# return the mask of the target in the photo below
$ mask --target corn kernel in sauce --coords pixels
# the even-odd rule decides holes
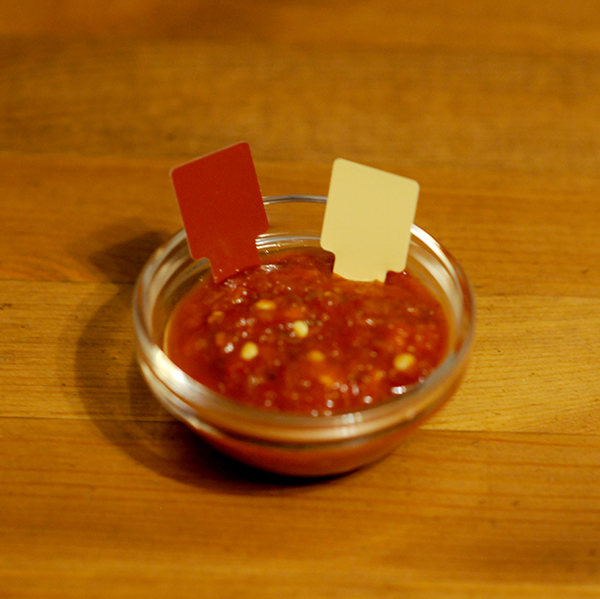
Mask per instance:
[[[444,357],[447,344],[447,323],[443,308],[424,285],[408,273],[388,273],[385,283],[348,281],[332,273],[333,255],[315,248],[281,252],[268,258],[268,263],[236,274],[217,285],[207,276],[183,297],[175,308],[165,335],[165,350],[174,363],[196,380],[231,399],[271,410],[319,416],[369,406],[388,398],[396,391],[426,378]]]

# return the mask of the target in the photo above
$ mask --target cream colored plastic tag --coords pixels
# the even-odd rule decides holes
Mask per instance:
[[[334,161],[321,238],[321,246],[335,254],[334,273],[351,280],[363,281],[384,280],[388,271],[402,272],[406,266],[410,237],[410,229],[415,216],[420,186],[416,181],[343,159]]]

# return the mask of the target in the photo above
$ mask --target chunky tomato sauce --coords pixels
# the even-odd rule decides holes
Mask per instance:
[[[362,408],[387,398],[395,391],[424,379],[442,360],[447,346],[447,321],[442,307],[427,288],[409,273],[389,273],[385,283],[348,281],[332,273],[333,255],[318,249],[284,251],[268,258],[269,263],[237,274],[216,286],[208,276],[186,294],[175,308],[165,335],[165,350],[174,363],[196,380],[224,395],[248,404],[272,410],[313,415],[327,415],[344,410]]]

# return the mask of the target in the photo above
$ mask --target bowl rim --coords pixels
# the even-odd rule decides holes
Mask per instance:
[[[138,275],[133,294],[133,317],[138,346],[137,352],[139,364],[151,369],[155,377],[170,388],[200,420],[239,436],[275,441],[285,438],[289,441],[337,441],[376,433],[386,428],[402,426],[435,410],[441,402],[439,396],[434,390],[448,380],[456,369],[466,365],[474,338],[475,318],[475,303],[472,288],[463,269],[453,256],[433,237],[414,223],[411,228],[411,237],[420,241],[451,274],[469,307],[467,328],[457,352],[450,350],[442,362],[423,381],[410,386],[382,401],[356,409],[318,416],[274,411],[248,405],[220,394],[192,378],[172,362],[152,336],[150,329],[151,315],[144,313],[147,289],[166,258],[187,241],[185,230],[181,229],[170,239],[155,250]],[[266,207],[291,202],[307,202],[326,204],[326,196],[300,195],[268,196],[263,198]],[[268,232],[257,239],[258,248],[269,243]],[[197,267],[210,264],[206,259],[195,261],[190,257]],[[168,410],[181,418],[181,409],[170,409],[166,404]],[[169,382],[160,375],[161,371],[169,373]],[[460,318],[466,317],[463,310]]]

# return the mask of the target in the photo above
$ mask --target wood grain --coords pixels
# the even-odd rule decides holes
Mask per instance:
[[[91,415],[113,419],[165,420],[166,416],[149,394],[137,370],[131,311],[132,286],[123,284],[24,282],[0,281],[0,324],[4,335],[0,345],[0,417],[19,418],[86,418]],[[427,424],[427,429],[600,434],[599,398],[596,393],[600,380],[596,366],[600,359],[597,332],[600,328],[600,300],[596,298],[553,298],[529,296],[504,296],[500,299],[482,296],[479,302],[479,329],[472,363],[467,379],[453,401]]]
[[[512,0],[498,4],[482,2],[475,5],[467,0],[432,0],[426,1],[408,0],[400,4],[391,0],[350,1],[332,0],[320,2],[258,0],[250,4],[236,0],[181,0],[177,4],[156,0],[120,2],[88,1],[84,7],[76,0],[5,0],[0,7],[0,34],[23,37],[41,36],[61,39],[79,37],[103,38],[108,37],[132,38],[204,39],[236,42],[259,41],[277,45],[354,49],[386,49],[401,47],[429,48],[433,47],[458,50],[542,53],[596,53],[600,47],[597,1],[564,3],[559,0],[525,4]]]
[[[596,151],[599,129],[595,99],[600,92],[599,62],[596,55],[549,55],[455,52],[429,50],[353,51],[288,47],[274,49],[262,42],[232,43],[189,40],[120,40],[105,44],[91,41],[37,40],[0,40],[0,53],[9,65],[0,80],[0,111],[5,114],[4,150],[20,152],[64,152],[88,155],[195,156],[246,138],[256,159],[272,161],[330,161],[338,155],[384,167],[392,160],[402,169],[423,165],[543,172],[568,171],[583,175],[597,173],[598,157]]]
[[[182,159],[136,159],[35,155],[24,158],[12,153],[0,156],[0,193],[6,204],[0,231],[0,278],[90,281],[133,282],[149,254],[182,226],[167,172]],[[453,178],[442,169],[422,168],[403,171],[423,182],[416,221],[454,253],[466,269],[478,295],[534,295],[596,297],[600,282],[600,245],[595,242],[600,225],[600,213],[596,204],[600,185],[587,181],[577,190],[551,189],[545,176],[520,176],[518,185],[496,181],[489,190],[466,170],[455,169]],[[326,195],[332,163],[288,163],[256,161],[263,194],[274,195],[297,193]],[[43,212],[37,207],[51,201],[53,208]],[[449,187],[439,187],[441,177]]]
[[[10,549],[11,573],[32,574],[32,558],[42,580],[32,577],[17,586],[41,597],[49,579],[74,596],[78,586],[92,585],[101,594],[116,590],[119,595],[149,593],[183,582],[183,596],[191,596],[199,584],[208,589],[208,596],[229,596],[244,589],[248,596],[275,596],[278,591],[303,597],[344,595],[391,596],[403,591],[444,596],[453,583],[463,585],[462,590],[504,597],[517,576],[524,591],[581,596],[567,584],[595,582],[598,570],[596,551],[600,524],[598,508],[598,440],[567,435],[547,436],[421,431],[386,461],[352,476],[316,484],[290,485],[269,476],[249,472],[205,448],[178,423],[128,423],[35,419],[16,420],[2,430],[2,443],[11,446],[10,463],[3,468],[3,498],[9,507],[2,542]],[[27,506],[27,512],[5,499],[16,489]],[[48,547],[65,532],[64,542],[49,553]],[[44,468],[33,466],[41,451],[46,458]],[[75,575],[62,570],[64,564],[74,569]]]
[[[306,1],[118,0],[6,0],[0,4],[0,598],[240,597],[583,598],[600,596],[600,243],[600,120],[600,4],[596,2],[506,2],[351,0]],[[168,415],[152,396],[137,369],[130,307],[134,280],[151,253],[182,226],[167,173],[175,164],[243,139],[251,143],[263,194],[327,194],[332,159],[340,156],[414,178],[422,185],[416,221],[445,245],[465,267],[477,296],[478,324],[471,368],[454,399],[387,459],[349,476],[319,481],[295,481],[252,470],[221,456]]]

